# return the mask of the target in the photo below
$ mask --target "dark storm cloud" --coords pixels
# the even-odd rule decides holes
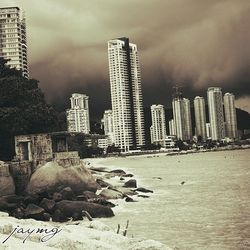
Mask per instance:
[[[107,40],[123,36],[129,36],[130,40],[138,45],[143,83],[144,102],[147,106],[153,103],[171,104],[172,85],[179,84],[183,85],[183,91],[186,96],[192,98],[196,95],[206,96],[206,90],[208,86],[221,86],[224,92],[233,91],[238,99],[238,103],[243,107],[249,99],[250,93],[250,76],[249,72],[250,64],[250,32],[249,28],[250,18],[250,0],[155,0],[131,0],[125,1],[111,0],[75,1],[61,0],[44,0],[31,5],[31,0],[8,1],[2,0],[7,4],[18,5],[25,8],[27,19],[30,67],[31,75],[40,80],[40,85],[49,100],[64,107],[68,104],[67,99],[73,91],[89,94],[93,116],[97,115],[110,105],[110,101],[107,50]]]

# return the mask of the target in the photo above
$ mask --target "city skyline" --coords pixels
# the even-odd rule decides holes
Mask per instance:
[[[109,94],[108,65],[106,54],[106,41],[114,37],[129,36],[141,49],[140,55],[141,63],[144,101],[147,108],[154,103],[163,103],[167,108],[171,106],[171,91],[174,84],[181,83],[188,98],[192,99],[200,93],[205,93],[208,86],[218,86],[235,94],[237,107],[250,111],[249,104],[249,61],[248,57],[250,36],[247,28],[248,18],[249,2],[244,1],[240,4],[233,1],[192,1],[188,4],[181,0],[174,3],[157,1],[153,3],[137,2],[132,11],[134,15],[129,19],[122,17],[121,26],[115,25],[114,20],[123,9],[131,10],[129,3],[116,3],[111,1],[97,5],[96,1],[86,4],[78,1],[73,5],[65,1],[44,1],[38,6],[31,6],[29,1],[25,0],[17,1],[8,1],[2,0],[0,7],[13,6],[21,6],[25,11],[27,20],[30,69],[31,76],[40,80],[40,86],[49,101],[64,109],[69,105],[65,102],[73,92],[86,93],[90,98],[90,105],[94,118],[100,118],[104,110],[110,108]],[[182,14],[182,19],[176,19],[176,13]],[[157,20],[153,25],[150,21],[153,17]],[[101,93],[96,93],[96,88],[102,88]],[[237,36],[230,35],[237,29]],[[95,93],[97,97],[96,100],[92,99]],[[102,6],[105,11],[101,12]]]

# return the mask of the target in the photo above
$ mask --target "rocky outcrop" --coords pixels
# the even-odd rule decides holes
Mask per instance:
[[[106,199],[121,199],[125,196],[122,193],[111,189],[105,189],[100,193],[100,197],[101,196]]]
[[[68,201],[64,200],[57,203],[57,208],[61,211],[64,216],[71,217],[76,213],[81,214],[83,210],[84,211],[87,211],[93,218],[100,217],[110,217],[114,216],[114,214],[110,207],[105,206],[94,203],[90,203],[82,201]]]
[[[137,188],[137,183],[135,179],[130,179],[130,180],[124,183],[124,187],[133,188]]]
[[[29,183],[27,188],[27,192],[32,194],[37,193],[48,192],[54,190],[60,186],[69,187],[76,193],[80,193],[87,190],[96,192],[95,191],[100,187],[96,182],[94,178],[88,170],[82,165],[74,166],[70,166],[65,168],[52,161],[39,168],[31,177],[30,183]]]

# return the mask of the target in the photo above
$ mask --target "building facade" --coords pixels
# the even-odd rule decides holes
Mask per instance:
[[[211,139],[214,140],[221,140],[225,138],[225,134],[224,117],[223,110],[222,93],[221,88],[217,87],[209,87],[207,91],[208,104],[209,116],[209,120],[211,128]]]
[[[102,123],[103,121],[104,130],[104,134],[108,136],[107,141],[108,139],[108,145],[113,145],[111,144],[115,143],[114,137],[113,120],[113,115],[112,110],[105,110],[103,116]]]
[[[70,99],[71,103],[71,108],[67,110],[66,114],[67,114],[68,133],[69,132],[79,132],[87,134],[91,133],[90,132],[90,125],[89,112],[89,108],[88,99],[89,97],[83,94],[74,93]]]
[[[5,8],[0,8],[0,56],[8,60],[7,64],[12,68],[16,68],[16,69],[21,71],[23,76],[27,78],[29,77],[27,51],[26,29],[26,25],[24,13],[20,8],[16,7],[9,7]]]
[[[174,119],[171,119],[169,122],[169,135],[172,136],[176,136],[176,128],[175,124]]]
[[[205,141],[207,136],[206,135],[206,118],[205,105],[205,101],[203,97],[197,96],[196,96],[194,100],[194,106],[195,118],[196,134],[197,138],[201,137],[201,140]]]
[[[193,135],[192,132],[192,128],[191,113],[190,104],[190,100],[186,98],[183,98],[184,117],[185,126],[184,124],[185,132],[185,140],[192,140]]]
[[[166,132],[166,131],[165,110],[163,105],[152,105],[151,108],[152,125],[150,129],[151,135],[151,143],[158,144],[165,146]]]
[[[128,38],[120,38],[108,41],[108,49],[109,69],[111,92],[112,109],[113,115],[114,135],[115,145],[120,147],[121,151],[128,151],[131,149],[139,148],[145,144],[144,120],[142,96],[141,81],[140,68],[139,63],[137,45],[130,43]]]
[[[228,137],[231,139],[235,139],[238,137],[237,132],[237,120],[236,115],[235,100],[235,96],[231,93],[226,93],[224,96],[224,105],[225,117],[226,135]]]

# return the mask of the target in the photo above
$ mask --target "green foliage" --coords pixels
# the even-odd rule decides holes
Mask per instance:
[[[14,155],[14,135],[35,133],[52,132],[60,129],[60,126],[57,112],[52,107],[46,103],[44,96],[38,85],[38,81],[33,79],[29,80],[21,76],[19,71],[13,69],[9,69],[5,64],[6,60],[0,59],[0,133],[0,160],[11,160]]]

